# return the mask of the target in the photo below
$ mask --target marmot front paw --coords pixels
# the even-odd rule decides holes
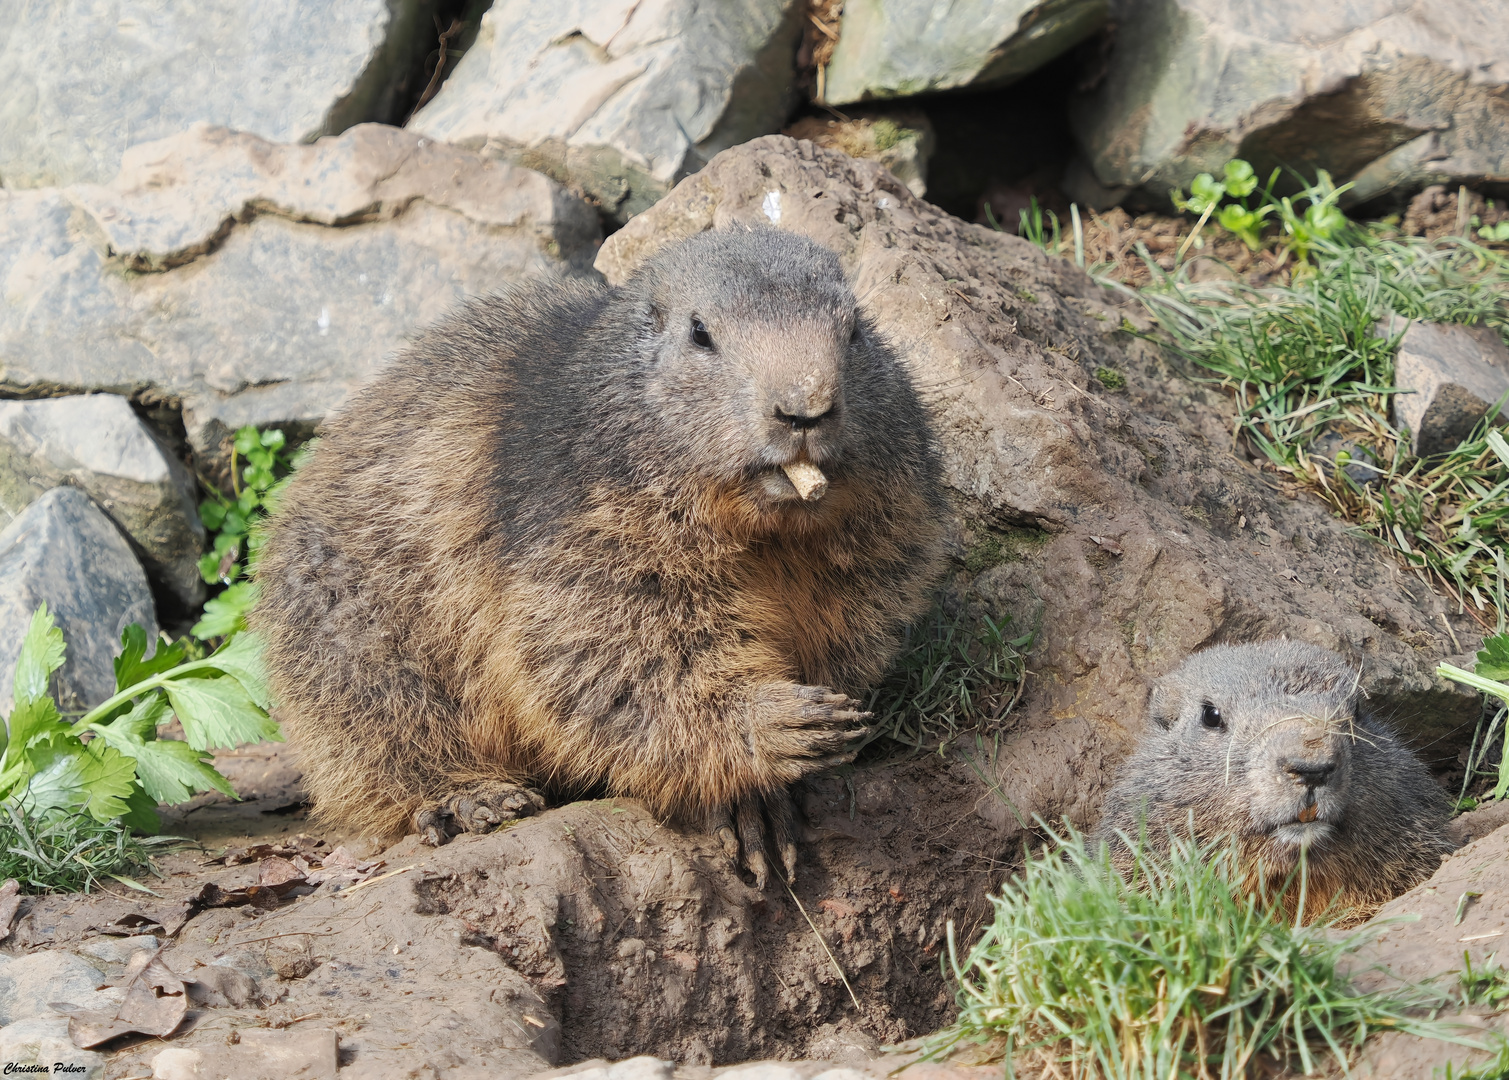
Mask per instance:
[[[852,726],[870,718],[871,713],[858,710],[859,701],[826,688],[787,683],[763,686],[757,695],[749,736],[750,748],[758,767],[769,774],[769,780],[784,785],[812,773],[852,762],[860,743],[870,732],[869,728]]]
[[[414,822],[423,842],[432,846],[442,846],[452,837],[463,832],[489,832],[503,822],[532,815],[545,809],[545,801],[538,793],[522,786],[502,781],[481,781],[453,791],[438,801],[426,804],[416,812]]]

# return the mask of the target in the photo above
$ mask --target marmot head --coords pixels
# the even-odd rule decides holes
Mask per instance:
[[[1269,869],[1285,873],[1304,848],[1324,849],[1349,811],[1359,743],[1385,737],[1358,719],[1358,672],[1329,650],[1283,640],[1236,646],[1216,646],[1193,656],[1156,686],[1150,708],[1151,723],[1146,738],[1159,763],[1159,774],[1146,780],[1161,789],[1152,797],[1176,807],[1192,807],[1202,828],[1235,833],[1250,849],[1256,845]]]
[[[931,460],[925,419],[901,365],[862,314],[835,255],[803,237],[769,228],[734,228],[702,233],[658,253],[619,289],[619,303],[631,304],[639,330],[635,351],[642,365],[637,387],[662,456],[713,487],[736,495],[745,515],[817,520],[850,504],[842,489],[860,477],[871,488]],[[817,469],[835,492],[815,497],[799,489],[789,473],[817,476]]]

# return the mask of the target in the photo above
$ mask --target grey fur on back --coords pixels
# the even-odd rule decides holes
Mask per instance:
[[[1350,908],[1373,906],[1392,898],[1432,874],[1451,847],[1446,835],[1448,799],[1418,758],[1386,728],[1368,715],[1358,685],[1359,672],[1332,651],[1279,639],[1255,644],[1215,646],[1191,657],[1153,689],[1146,732],[1110,792],[1096,838],[1109,842],[1118,859],[1130,857],[1122,834],[1136,838],[1145,817],[1149,845],[1166,846],[1170,833],[1186,834],[1192,812],[1196,836],[1205,841],[1227,833],[1238,840],[1249,885],[1276,894],[1297,867],[1300,851],[1307,851],[1307,912],[1318,913],[1329,903]],[[1286,905],[1292,912],[1297,889],[1290,889]]]

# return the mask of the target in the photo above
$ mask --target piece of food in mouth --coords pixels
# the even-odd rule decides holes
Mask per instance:
[[[822,498],[828,487],[827,477],[814,465],[806,461],[798,461],[783,466],[783,471],[804,501],[816,501]]]

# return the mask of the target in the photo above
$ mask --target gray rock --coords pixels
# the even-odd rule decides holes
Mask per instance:
[[[112,975],[120,974],[136,953],[144,950],[154,953],[161,943],[157,937],[148,934],[125,937],[102,935],[87,939],[75,947],[75,951],[93,963],[100,965]]]
[[[114,184],[0,194],[0,280],[6,281],[7,301],[0,309],[0,389],[32,393],[97,391],[182,400],[189,439],[200,454],[218,453],[225,436],[243,424],[312,427],[417,330],[469,296],[502,288],[523,274],[586,273],[602,232],[593,210],[545,177],[390,127],[364,125],[312,145],[276,145],[246,134],[199,126],[172,139],[131,149]]]
[[[651,5],[630,0],[563,0],[545,5],[532,0],[498,0],[483,18],[479,36],[435,98],[413,118],[410,129],[536,167],[581,188],[621,221],[643,210],[721,149],[778,129],[792,105],[794,56],[805,0],[745,0],[733,5],[667,0]]]
[[[158,636],[155,609],[146,576],[124,536],[81,490],[60,486],[39,497],[0,533],[0,710],[9,713],[15,662],[34,611],[44,600],[65,634],[67,661],[56,677],[61,707],[77,709],[96,705],[114,693],[113,662],[123,629],[132,622],[143,625],[151,642]],[[4,997],[0,991],[0,1020],[4,1020]]]
[[[1354,201],[1434,183],[1501,181],[1509,174],[1509,26],[1500,0],[1371,0],[1349,3],[1315,3],[1305,0],[1234,3],[1227,0],[1128,0],[1104,81],[1071,111],[1074,128],[1101,185],[1141,187],[1166,207],[1167,191],[1238,156],[1252,162],[1261,177],[1280,164],[1308,177],[1324,167],[1338,183],[1355,179]]]
[[[1509,393],[1509,348],[1492,328],[1413,321],[1403,335],[1395,363],[1395,384],[1403,391],[1393,397],[1396,422],[1411,432],[1411,447],[1416,456],[1425,457],[1448,452],[1467,439],[1497,401]],[[1500,414],[1509,421],[1509,408]]]
[[[611,1064],[598,1061],[587,1063],[574,1069],[552,1070],[545,1074],[559,1080],[631,1080],[671,1080],[676,1067],[673,1062],[646,1055],[622,1060]],[[751,1077],[746,1080],[759,1080],[759,1078]]]
[[[41,400],[0,402],[0,519],[7,523],[48,489],[67,483],[84,490],[130,538],[149,575],[165,584],[189,608],[203,601],[204,586],[196,565],[205,544],[205,531],[197,516],[195,479],[177,458],[163,448],[122,396],[102,394]]]
[[[824,79],[824,100],[836,106],[869,99],[904,97],[931,91],[1006,85],[1039,68],[1093,33],[1108,18],[1107,0],[968,0],[941,5],[931,0],[849,0],[844,6],[839,38]]]
[[[87,1008],[114,1011],[125,996],[120,988],[96,989],[104,980],[100,970],[74,953],[60,950],[43,950],[8,960],[0,969],[0,1024],[9,1025],[34,1017],[53,1018],[59,1016],[49,1007],[52,1002],[65,1003]],[[11,1060],[0,1056],[0,1061]]]
[[[1341,471],[1360,487],[1377,483],[1383,474],[1374,456],[1370,451],[1334,432],[1328,432],[1314,441],[1308,450],[1320,463],[1322,468],[1329,474],[1334,473],[1336,459],[1344,452],[1351,460],[1341,466]]]
[[[104,8],[85,0],[42,4],[19,0],[0,0],[0,145],[0,183],[11,189],[107,181],[115,175],[127,146],[169,136],[198,121],[245,130],[281,142],[304,142],[370,120],[400,123],[406,83],[419,75],[431,7],[416,0],[270,0],[254,4],[217,0],[169,4],[156,0],[117,0]]]
[[[58,1015],[45,1015],[17,1021],[0,1028],[0,1062],[16,1066],[44,1066],[48,1075],[66,1076],[73,1080],[91,1080],[104,1074],[106,1056],[96,1051],[78,1049],[68,1035],[68,1018]],[[54,1070],[59,1063],[65,1066],[65,1070]]]
[[[160,1052],[152,1060],[152,1077],[156,1080],[218,1080],[223,1077],[235,1077],[239,1080],[282,1080],[287,1077],[302,1080],[336,1080],[338,1068],[338,1043],[335,1030],[304,1028],[296,1030],[269,1030],[241,1029],[237,1044],[198,1048],[171,1047]]]

